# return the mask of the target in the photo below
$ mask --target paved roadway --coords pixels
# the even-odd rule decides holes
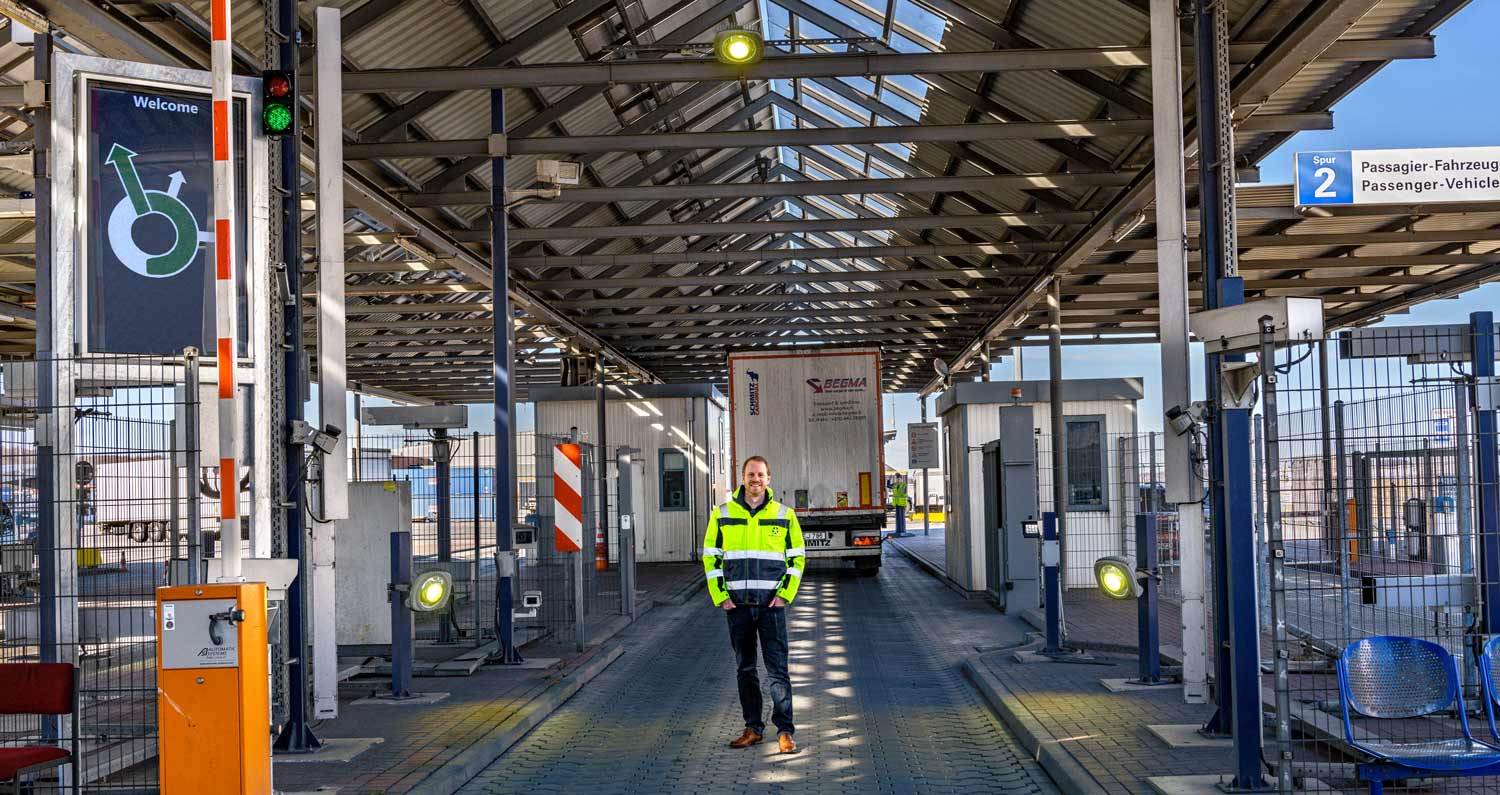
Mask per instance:
[[[983,605],[964,601],[891,550],[878,578],[861,578],[839,573],[813,573],[805,580],[791,617],[791,666],[800,753],[791,757],[774,754],[774,740],[741,752],[725,746],[742,729],[725,619],[704,597],[692,605],[657,609],[621,639],[627,653],[461,791],[461,795],[504,793],[670,793],[730,795],[781,793],[1057,793],[1057,789],[990,713],[957,668],[978,647],[1012,643],[1022,638],[1020,626]]]

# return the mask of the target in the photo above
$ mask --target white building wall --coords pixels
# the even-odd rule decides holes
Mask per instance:
[[[611,451],[621,447],[637,448],[644,465],[646,503],[637,510],[636,553],[638,562],[686,562],[699,560],[704,519],[708,514],[712,497],[710,460],[712,456],[707,415],[707,400],[702,398],[661,398],[637,400],[609,400],[606,404],[606,444]],[[595,401],[544,401],[536,403],[536,426],[538,434],[567,435],[571,427],[578,427],[580,442],[596,443],[597,407]],[[660,450],[679,450],[690,458],[688,511],[662,511],[660,495]],[[609,525],[614,528],[617,522],[612,514]],[[593,513],[591,504],[584,511]],[[612,559],[618,551],[611,549]]]
[[[941,417],[948,440],[953,496],[947,509],[947,552],[949,577],[970,590],[985,590],[985,537],[980,526],[984,516],[984,502],[982,445],[999,438],[999,404],[969,404],[961,404]],[[1100,557],[1125,553],[1124,539],[1133,531],[1131,509],[1121,489],[1128,477],[1119,449],[1118,437],[1136,433],[1136,408],[1134,400],[1063,401],[1065,418],[1101,416],[1104,421],[1103,435],[1106,463],[1104,473],[1105,511],[1075,510],[1066,512],[1064,524],[1067,537],[1066,588],[1094,587],[1093,564]],[[1038,447],[1038,475],[1040,511],[1053,510],[1050,403],[1032,404],[1033,417]]]

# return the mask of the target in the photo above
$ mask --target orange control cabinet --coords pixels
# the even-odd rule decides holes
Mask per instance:
[[[227,583],[162,587],[157,590],[156,607],[160,791],[164,795],[269,795],[271,791],[271,766],[266,589],[264,583]]]

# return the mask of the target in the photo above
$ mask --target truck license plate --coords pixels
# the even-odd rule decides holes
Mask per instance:
[[[832,545],[832,532],[828,531],[803,532],[803,538],[805,546],[810,547],[828,547]]]

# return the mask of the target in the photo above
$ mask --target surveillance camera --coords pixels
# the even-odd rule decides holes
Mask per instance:
[[[332,455],[337,448],[338,440],[341,435],[342,431],[339,427],[331,424],[327,425],[324,430],[319,430],[305,421],[295,419],[291,424],[291,439],[294,444],[303,445],[312,445],[323,455]]]
[[[522,594],[522,608],[537,608],[541,606],[542,600],[542,592],[534,590],[532,591],[524,591]]]
[[[1184,435],[1190,432],[1197,423],[1190,409],[1174,405],[1166,410],[1165,417],[1170,427],[1176,435]]]

